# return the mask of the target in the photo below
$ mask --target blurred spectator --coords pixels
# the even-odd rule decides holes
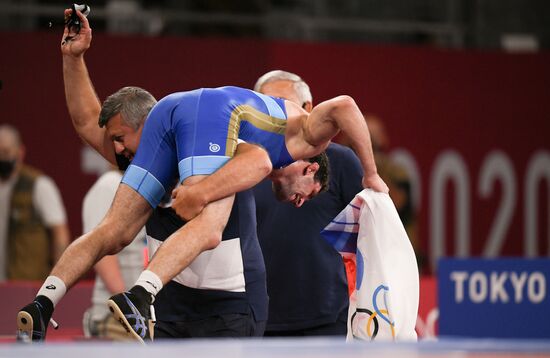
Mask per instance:
[[[270,297],[266,336],[291,336],[336,335],[345,336],[347,329],[348,305],[349,305],[347,280],[343,260],[339,253],[320,236],[320,232],[363,188],[361,183],[363,173],[358,159],[350,149],[332,142],[326,151],[330,161],[330,185],[328,191],[320,194],[299,208],[277,201],[272,193],[270,180],[265,180],[254,188],[257,206],[258,234],[266,265],[268,293]],[[297,75],[283,71],[272,71],[261,77],[253,88],[259,92],[293,101],[309,112],[312,108],[312,98],[308,85]]]
[[[17,129],[7,124],[1,124],[0,130],[0,280],[42,280],[46,278],[52,267],[69,243],[70,237],[65,211],[59,191],[52,179],[48,177],[36,169],[24,164],[25,149]]]
[[[141,19],[141,7],[138,1],[132,0],[109,0],[106,5],[105,8],[107,23],[107,31],[113,33],[130,34],[135,33],[139,33],[143,31],[143,27]]]
[[[110,296],[127,290],[133,286],[144,266],[144,253],[146,238],[144,227],[135,238],[133,242],[116,255],[106,256],[95,265],[96,276],[92,299],[92,306],[85,313],[83,321],[83,327],[86,336],[104,338],[115,340],[126,340],[127,336],[125,329],[114,319],[109,310],[106,303]],[[121,171],[111,170],[100,177],[89,190],[84,199],[82,211],[83,229],[85,233],[90,231],[101,222],[110,207],[122,177]]]
[[[404,226],[415,251],[420,273],[425,265],[425,256],[420,248],[417,235],[418,229],[417,214],[412,203],[411,190],[411,185],[408,173],[404,167],[392,160],[389,154],[389,149],[390,143],[388,135],[382,120],[377,116],[370,114],[366,114],[365,119],[367,122],[370,134],[376,163],[379,174],[389,187],[390,191],[390,196],[395,205]],[[341,133],[336,139],[339,144],[350,146],[350,141],[346,136]]]

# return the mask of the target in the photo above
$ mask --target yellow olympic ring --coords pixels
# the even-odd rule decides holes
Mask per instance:
[[[371,325],[373,320],[377,315],[377,313],[375,312],[371,314],[367,322],[366,329],[369,338],[372,338]],[[392,338],[395,338],[394,324],[390,324]],[[380,310],[380,313],[384,314],[388,314],[388,311],[386,310]]]

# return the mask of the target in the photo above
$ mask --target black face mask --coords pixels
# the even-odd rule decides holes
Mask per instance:
[[[10,177],[15,167],[15,160],[0,160],[0,179],[4,180]]]
[[[119,170],[124,171],[126,170],[131,163],[131,162],[128,158],[123,155],[119,154],[115,154],[117,165],[119,169]]]

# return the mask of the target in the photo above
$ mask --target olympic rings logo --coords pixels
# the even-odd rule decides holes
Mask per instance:
[[[355,337],[361,338],[356,335],[355,332],[361,332],[360,325],[366,320],[365,328],[364,331],[371,340],[375,339],[379,332],[380,327],[380,323],[378,318],[382,318],[382,320],[387,322],[390,328],[392,338],[395,339],[395,322],[390,321],[389,317],[389,313],[387,309],[378,309],[377,297],[380,292],[384,292],[384,305],[385,303],[385,293],[390,289],[386,286],[380,285],[374,290],[372,301],[373,299],[374,312],[366,308],[357,308],[351,318],[351,326]]]

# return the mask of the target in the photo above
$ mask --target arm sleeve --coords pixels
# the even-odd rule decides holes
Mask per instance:
[[[34,206],[43,220],[45,225],[49,227],[55,225],[66,224],[67,220],[66,213],[60,193],[57,187],[52,179],[46,176],[39,176],[36,181],[33,193]]]

